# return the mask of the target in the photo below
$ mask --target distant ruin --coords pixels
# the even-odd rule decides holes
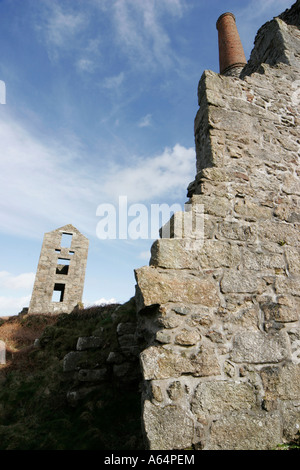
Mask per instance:
[[[75,307],[82,302],[82,298],[88,252],[89,240],[76,229],[73,225],[69,224],[45,234],[41,251],[34,285],[28,313],[31,314],[51,313],[55,314],[72,312]]]

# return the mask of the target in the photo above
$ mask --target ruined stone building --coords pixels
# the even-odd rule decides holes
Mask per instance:
[[[176,233],[176,222],[170,238],[162,238],[153,243],[150,264],[136,270],[136,299],[138,314],[137,336],[144,346],[140,356],[143,379],[143,424],[147,448],[155,450],[195,448],[202,449],[271,449],[280,443],[291,441],[296,437],[300,427],[300,179],[299,153],[300,149],[300,0],[291,8],[267,23],[258,31],[250,58],[246,63],[233,15],[229,13],[223,14],[217,22],[220,56],[220,74],[206,70],[201,77],[198,90],[199,110],[194,121],[197,171],[195,179],[187,188],[191,214],[201,214],[198,207],[203,207],[204,235],[201,247]],[[183,214],[176,213],[173,221],[181,219]]]
[[[37,271],[28,313],[31,314],[40,313],[70,313],[82,300],[89,242],[87,238],[83,235],[73,226],[69,224],[45,234],[40,255]]]
[[[217,20],[220,60],[220,73],[205,70],[197,87],[199,108],[194,123],[196,155],[196,177],[189,185],[187,211],[175,213],[160,238],[152,244],[150,264],[135,270],[137,315],[116,326],[119,349],[109,353],[104,366],[98,360],[86,369],[86,351],[103,345],[101,337],[79,338],[76,348],[64,357],[62,370],[78,379],[68,396],[73,400],[91,386],[107,377],[115,377],[121,384],[142,379],[142,424],[146,448],[150,450],[195,449],[199,450],[272,449],[299,436],[300,424],[300,82],[300,0],[291,8],[261,27],[257,34],[250,60],[246,61],[233,13],[225,13]],[[88,242],[74,227],[68,225],[45,235],[29,313],[71,311],[81,299]],[[72,234],[72,244],[67,248],[61,245],[62,234]],[[186,220],[197,228],[186,230]],[[52,301],[53,292],[60,294],[57,302]]]

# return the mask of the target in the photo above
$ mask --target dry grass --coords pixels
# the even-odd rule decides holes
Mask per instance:
[[[116,332],[116,324],[127,318],[135,318],[135,305],[131,302],[121,306],[103,306],[79,309],[69,314],[54,315],[21,315],[10,318],[0,324],[0,338],[6,342],[10,352],[6,365],[0,366],[0,450],[94,450],[142,448],[142,441],[140,421],[140,393],[137,386],[129,390],[119,387],[109,374],[107,382],[99,385],[75,404],[70,404],[67,398],[69,390],[81,390],[81,384],[72,376],[66,375],[63,371],[63,359],[67,353],[76,349],[78,337],[101,334],[103,338],[103,347],[94,351],[89,351],[85,358],[89,367],[106,368],[106,360],[110,351],[115,350]],[[38,347],[33,346],[35,338],[39,338]]]
[[[7,362],[10,363],[13,358],[24,356],[33,346],[35,339],[40,337],[46,327],[57,322],[57,316],[53,315],[26,315],[24,316],[16,316],[10,317],[1,324],[0,325],[0,340],[4,341],[6,346],[6,352]]]
[[[20,369],[28,372],[33,365],[31,352],[35,349],[34,344],[35,340],[41,337],[45,329],[57,324],[58,328],[57,333],[63,324],[65,329],[65,334],[71,338],[73,334],[72,327],[76,328],[77,323],[80,322],[80,330],[82,329],[82,322],[87,325],[94,325],[99,320],[107,318],[115,309],[117,305],[109,305],[105,306],[97,306],[84,309],[76,309],[70,314],[32,314],[19,315],[0,319],[0,340],[4,341],[6,346],[6,365],[0,365],[1,375],[6,374],[10,371]],[[68,339],[66,337],[62,339],[67,343]],[[77,331],[79,336],[81,331]]]

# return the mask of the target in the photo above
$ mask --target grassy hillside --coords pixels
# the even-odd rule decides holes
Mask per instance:
[[[66,315],[29,315],[12,317],[0,324],[0,339],[6,342],[7,350],[7,364],[0,366],[0,450],[79,450],[83,449],[114,450],[142,449],[142,442],[140,422],[140,394],[137,386],[130,389],[123,389],[114,379],[99,385],[81,400],[71,404],[67,398],[67,394],[74,384],[73,376],[63,372],[62,365],[63,358],[68,352],[76,350],[77,337],[95,335],[100,332],[104,337],[103,345],[97,352],[97,361],[101,366],[101,360],[104,365],[110,351],[117,347],[116,326],[120,321],[127,321],[134,313],[134,305],[130,302],[121,307],[109,306],[85,309]],[[39,338],[39,347],[34,346],[35,338]]]

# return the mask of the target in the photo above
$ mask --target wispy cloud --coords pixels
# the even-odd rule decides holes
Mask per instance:
[[[49,16],[49,20],[45,31],[48,42],[53,45],[62,48],[66,47],[68,43],[84,29],[86,25],[86,18],[82,12],[64,12],[61,7],[56,3],[52,3],[52,15]]]
[[[114,199],[117,199],[119,195],[126,195],[130,202],[150,201],[158,197],[165,198],[171,194],[175,197],[181,197],[187,185],[194,175],[195,157],[195,152],[194,148],[187,148],[177,144],[172,148],[167,148],[160,154],[146,158],[142,158],[136,157],[131,165],[125,168],[116,166],[111,175],[104,183],[103,189],[107,193],[109,192]]]
[[[147,114],[139,121],[138,126],[138,127],[143,128],[143,127],[147,127],[151,126],[152,122],[152,116],[151,114]]]
[[[171,46],[171,41],[163,24],[162,18],[166,15],[181,17],[184,4],[182,0],[168,0],[152,1],[146,0],[142,2],[139,0],[117,0],[114,3],[114,22],[117,33],[116,38],[123,50],[134,63],[136,67],[150,67],[159,66],[165,69],[177,61],[173,50]]]
[[[24,307],[28,307],[30,302],[31,294],[32,289],[35,277],[35,274],[31,272],[29,273],[23,273],[16,275],[6,271],[0,271],[0,315],[9,315],[18,313]]]
[[[0,117],[0,151],[1,155],[0,172],[0,182],[1,192],[4,196],[0,204],[0,228],[2,232],[19,234],[21,233],[25,236],[39,236],[39,226],[54,221],[69,220],[71,214],[80,213],[87,207],[81,201],[89,199],[89,185],[87,181],[89,177],[80,165],[80,156],[78,148],[69,149],[57,142],[50,142],[35,135],[27,129],[24,124],[9,116],[7,107]]]
[[[101,34],[92,28],[92,24],[94,17],[94,8],[92,0],[86,0],[84,7],[76,0],[71,2],[62,2],[58,0],[40,0],[40,2],[34,2],[35,18],[35,29],[38,33],[41,40],[44,44],[50,60],[54,62],[58,62],[68,57],[78,73],[86,73],[90,74],[96,71],[101,63],[101,53],[102,39]]]
[[[18,122],[7,113],[0,114],[0,186],[3,196],[0,202],[0,230],[5,233],[19,234],[35,238],[40,238],[46,227],[54,227],[71,222],[85,233],[95,235],[96,219],[94,214],[99,203],[117,201],[119,195],[127,195],[129,201],[134,202],[150,201],[154,198],[181,197],[189,181],[194,177],[195,153],[193,148],[187,148],[178,144],[171,148],[167,148],[159,154],[146,157],[131,156],[125,167],[113,160],[102,156],[101,164],[87,163],[84,148],[78,145],[66,147],[59,142],[49,141],[30,132],[22,123]]]
[[[76,64],[77,68],[80,71],[93,73],[95,69],[95,65],[93,61],[91,59],[85,58],[79,58]]]
[[[87,16],[83,10],[78,11],[73,9],[69,6],[63,5],[55,0],[45,0],[39,5],[40,11],[39,20],[36,25],[36,29],[43,35],[48,49],[49,55],[53,58],[57,57],[59,52],[69,50],[75,47],[74,41],[82,31],[86,28],[88,20]]]
[[[252,0],[248,2],[246,7],[241,7],[239,10],[239,14],[243,17],[247,18],[248,22],[258,18],[260,19],[263,15],[267,15],[270,21],[275,15],[278,15],[284,11],[284,10],[292,5],[293,0],[264,0],[263,2],[260,0]]]
[[[283,12],[286,8],[290,8],[294,0],[252,0],[245,5],[241,3],[241,5],[235,12],[238,22],[238,27],[239,31],[245,51],[246,57],[248,58],[253,47],[256,32],[264,23],[271,20],[275,16]]]
[[[11,290],[32,289],[35,277],[35,273],[23,273],[18,275],[14,275],[6,271],[0,271],[0,288],[11,289]]]
[[[166,23],[170,17],[179,19],[183,15],[186,0],[117,0],[108,2],[103,0],[86,0],[83,9],[81,2],[61,2],[57,0],[43,0],[37,4],[36,9],[38,11],[36,28],[45,42],[50,58],[56,60],[70,52],[74,54],[74,63],[78,70],[90,72],[94,70],[91,63],[96,60],[94,54],[101,55],[101,47],[106,48],[111,47],[110,41],[117,49],[134,67],[141,68],[159,67],[165,69],[179,63],[166,28]],[[105,18],[105,28],[103,24],[103,18]]]
[[[123,71],[119,74],[114,76],[108,77],[106,77],[103,81],[101,85],[105,88],[110,90],[114,90],[119,87],[120,87],[124,80],[125,75]]]
[[[7,315],[12,315],[17,313],[21,311],[23,307],[28,307],[30,301],[31,295],[27,295],[29,296],[15,297],[6,297],[0,296],[0,311],[2,316]]]

